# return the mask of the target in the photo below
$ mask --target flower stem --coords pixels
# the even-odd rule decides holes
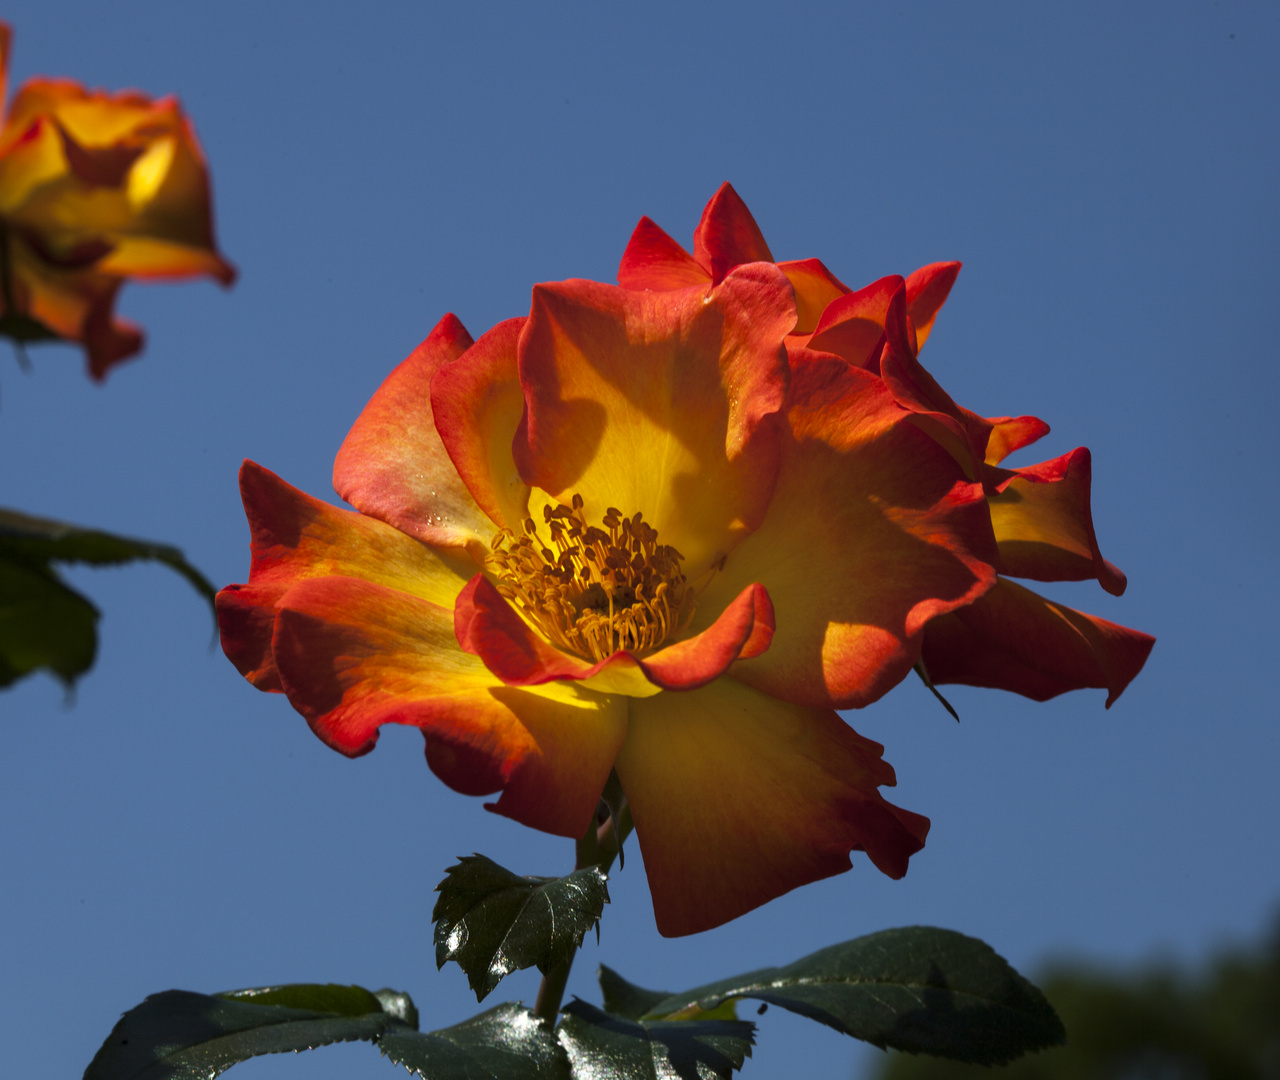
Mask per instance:
[[[541,981],[533,1011],[534,1015],[550,1024],[555,1022],[563,996],[576,951],[564,961],[546,973]]]
[[[576,948],[565,960],[545,973],[539,987],[533,1013],[550,1024],[555,1022],[576,952]],[[575,843],[575,871],[597,864],[597,825],[593,819],[584,836]]]
[[[622,842],[632,829],[631,815],[624,805],[616,826],[611,816],[600,824],[593,820],[585,835],[575,843],[575,870],[596,866],[606,873],[620,850]],[[533,1010],[534,1015],[553,1024],[559,1011],[575,955],[576,949],[567,959],[547,972],[541,981]]]

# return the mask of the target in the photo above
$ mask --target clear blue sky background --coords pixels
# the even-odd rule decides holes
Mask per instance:
[[[527,308],[531,283],[576,275],[610,281],[632,226],[646,212],[686,244],[706,199],[728,178],[748,201],[778,258],[819,257],[853,286],[942,258],[966,263],[923,358],[959,401],[986,415],[1037,413],[1054,432],[1018,464],[1089,445],[1095,462],[1094,512],[1104,553],[1130,575],[1122,600],[1081,584],[1046,592],[1160,638],[1147,670],[1108,713],[1098,690],[1039,705],[995,692],[954,689],[958,726],[913,682],[850,720],[883,744],[900,777],[894,801],[934,819],[928,845],[901,883],[882,878],[867,862],[693,940],[657,936],[637,849],[612,883],[601,948],[587,946],[569,989],[598,1002],[592,974],[601,959],[639,983],[676,989],[889,926],[929,922],[980,936],[1025,970],[1063,953],[1123,963],[1162,952],[1190,958],[1261,930],[1280,896],[1277,669],[1277,228],[1280,7],[1237,0],[1119,4],[259,4],[24,0],[7,4],[18,80],[41,73],[183,97],[213,165],[221,242],[243,277],[229,294],[209,284],[126,288],[121,309],[149,330],[147,353],[94,387],[70,347],[33,348],[34,372],[24,376],[0,344],[2,504],[180,545],[218,585],[246,578],[249,541],[234,478],[244,456],[327,499],[333,453],[373,390],[447,310],[476,333]],[[572,859],[568,843],[529,832],[446,790],[426,769],[416,731],[388,729],[377,752],[353,763],[321,746],[282,698],[255,693],[211,645],[208,612],[180,579],[159,567],[71,574],[103,610],[101,658],[68,706],[54,681],[41,675],[0,696],[0,1072],[13,1077],[77,1077],[120,1013],[154,991],[329,980],[408,989],[433,1028],[478,1012],[457,967],[434,971],[429,916],[433,887],[454,855],[480,850],[524,873],[560,873]],[[854,1042],[771,1009],[746,1076],[849,1076],[866,1055]],[[240,1079],[403,1076],[364,1045],[240,1065]],[[486,1005],[535,993],[535,973],[506,981]]]

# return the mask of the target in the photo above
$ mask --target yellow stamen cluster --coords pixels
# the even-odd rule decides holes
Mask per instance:
[[[510,602],[556,646],[597,661],[621,649],[641,655],[657,648],[673,633],[687,625],[694,612],[693,594],[679,568],[683,557],[673,547],[657,544],[657,531],[644,522],[639,511],[630,518],[609,507],[599,528],[588,524],[583,513],[583,498],[575,493],[571,506],[543,507],[544,526],[551,540],[548,547],[531,518],[525,520],[521,537],[504,528],[492,541],[490,560],[500,594]]]

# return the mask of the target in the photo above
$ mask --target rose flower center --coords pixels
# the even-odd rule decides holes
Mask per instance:
[[[694,608],[694,595],[679,568],[683,557],[671,546],[657,544],[658,532],[643,521],[639,511],[629,518],[610,507],[602,519],[603,528],[586,523],[581,495],[574,494],[571,506],[544,507],[543,518],[551,542],[545,543],[531,517],[525,520],[521,536],[503,528],[493,539],[489,561],[500,594],[511,603],[556,646],[597,661],[621,649],[639,655],[656,649],[674,632],[689,624]]]

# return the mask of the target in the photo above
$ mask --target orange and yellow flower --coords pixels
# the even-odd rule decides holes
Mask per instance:
[[[0,128],[0,332],[21,341],[59,338],[83,345],[92,377],[100,381],[110,368],[140,351],[144,337],[138,327],[113,315],[115,297],[125,279],[174,279],[206,274],[229,286],[236,270],[218,253],[213,234],[208,170],[192,127],[175,98],[154,101],[138,92],[104,93],[64,79],[31,79],[19,89]],[[0,104],[7,79],[10,29],[0,22]]]
[[[645,860],[659,931],[670,936],[711,928],[804,883],[846,870],[855,850],[896,878],[923,844],[929,821],[886,802],[878,790],[895,782],[879,746],[857,735],[835,711],[870,704],[917,666],[935,625],[969,611],[1000,585],[1000,493],[1024,479],[975,469],[934,400],[903,399],[882,341],[909,291],[891,288],[880,316],[876,365],[813,345],[826,311],[853,294],[815,263],[775,265],[745,207],[702,228],[692,257],[645,221],[636,234],[653,241],[638,259],[634,238],[616,287],[582,280],[536,286],[530,315],[501,323],[475,342],[451,315],[383,383],[350,432],[335,462],[334,486],[355,512],[327,506],[247,462],[240,483],[253,538],[249,581],[218,594],[223,650],[254,686],[284,694],[326,743],[351,756],[371,751],[384,722],[420,727],[430,768],[463,794],[502,793],[490,808],[537,829],[576,838],[591,826],[605,783],[616,770]],[[936,270],[914,294],[918,341],[946,295]],[[712,204],[740,201],[726,187]],[[817,288],[833,295],[813,310]]]
[[[918,355],[960,271],[958,261],[926,265],[905,278],[889,275],[855,292],[843,284],[817,259],[777,263],[795,289],[799,317],[787,348],[830,353],[881,377],[897,405],[911,413],[911,421],[951,453],[968,478],[982,481],[996,543],[999,580],[972,604],[938,615],[926,628],[921,656],[922,670],[933,683],[959,683],[1009,690],[1039,700],[1084,687],[1107,689],[1108,708],[1141,669],[1155,642],[1151,636],[1054,602],[1009,579],[1019,577],[1044,582],[1096,579],[1106,591],[1119,597],[1127,587],[1123,572],[1102,557],[1094,531],[1090,505],[1091,457],[1084,447],[1052,460],[1019,469],[999,468],[1005,457],[1047,435],[1050,426],[1034,416],[982,418],[957,405],[918,362]],[[620,265],[619,282],[630,288],[659,290],[715,281],[734,266],[773,259],[756,222],[731,186],[725,183],[708,204],[695,233],[693,256],[646,217],[637,227]]]

